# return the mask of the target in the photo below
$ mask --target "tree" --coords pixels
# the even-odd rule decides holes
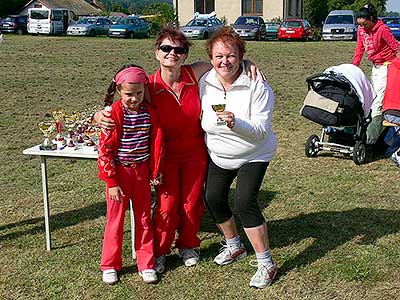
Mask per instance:
[[[386,16],[389,17],[400,17],[400,13],[399,12],[389,11],[391,12],[387,12]]]
[[[7,1],[2,1],[1,5],[0,6],[0,16],[5,16],[11,14],[17,14],[20,9],[26,4],[26,0],[9,0]]]
[[[177,25],[172,23],[178,21],[174,12],[173,6],[167,3],[152,3],[147,6],[142,10],[142,14],[147,15],[152,15],[152,17],[147,19],[151,26],[151,33],[154,34],[160,31],[163,26],[170,25]]]
[[[328,13],[328,8],[327,3],[326,1],[316,0],[305,0],[304,3],[304,10],[303,12],[305,17],[311,24],[311,25],[319,27],[325,19]]]
[[[351,1],[352,3],[348,5],[344,6],[344,9],[350,9],[356,11],[356,12],[366,4],[369,3],[373,4],[377,10],[378,14],[378,16],[384,16],[386,13],[386,4],[387,0],[367,0],[369,1],[363,0],[354,0],[356,1]]]
[[[356,12],[366,4],[369,3],[373,4],[377,10],[379,16],[382,16],[386,14],[386,10],[385,8],[387,0],[329,0],[325,1],[317,0],[304,0],[304,11],[303,11],[305,18],[309,20],[311,24],[318,27],[325,19],[329,12],[333,10],[341,10],[348,9],[352,10]]]

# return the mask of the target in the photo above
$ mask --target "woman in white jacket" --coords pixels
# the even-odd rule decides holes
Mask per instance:
[[[261,288],[269,286],[276,275],[277,267],[271,256],[266,223],[261,211],[257,203],[257,196],[266,170],[276,151],[276,138],[271,124],[274,101],[273,92],[267,83],[261,80],[253,81],[249,79],[244,70],[242,59],[245,51],[245,43],[230,27],[224,27],[207,42],[207,49],[213,68],[200,79],[199,83],[200,95],[202,103],[202,118],[201,123],[205,133],[205,138],[210,158],[206,187],[206,204],[214,220],[224,236],[226,243],[214,260],[218,265],[224,265],[246,256],[247,252],[238,234],[234,217],[228,203],[228,193],[233,180],[237,178],[234,201],[234,205],[247,236],[256,253],[258,270],[250,281],[250,286]]]

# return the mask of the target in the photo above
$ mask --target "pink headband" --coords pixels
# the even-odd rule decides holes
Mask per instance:
[[[145,72],[142,68],[138,67],[129,67],[124,69],[117,73],[115,77],[115,81],[117,85],[124,83],[146,83],[147,81],[147,77]]]

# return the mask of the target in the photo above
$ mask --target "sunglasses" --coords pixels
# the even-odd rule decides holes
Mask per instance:
[[[183,47],[175,47],[168,45],[162,45],[158,47],[162,52],[169,53],[170,53],[173,49],[176,54],[184,54],[186,53],[186,49]]]

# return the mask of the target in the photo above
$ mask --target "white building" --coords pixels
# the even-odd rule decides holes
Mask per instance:
[[[215,11],[219,18],[224,18],[227,20],[227,24],[233,23],[238,16],[247,15],[255,15],[263,17],[264,20],[270,20],[274,18],[280,18],[282,19],[290,17],[298,18],[302,18],[303,4],[303,0],[173,0],[174,8],[180,24],[185,24],[192,19],[195,12],[204,13],[208,13]]]

